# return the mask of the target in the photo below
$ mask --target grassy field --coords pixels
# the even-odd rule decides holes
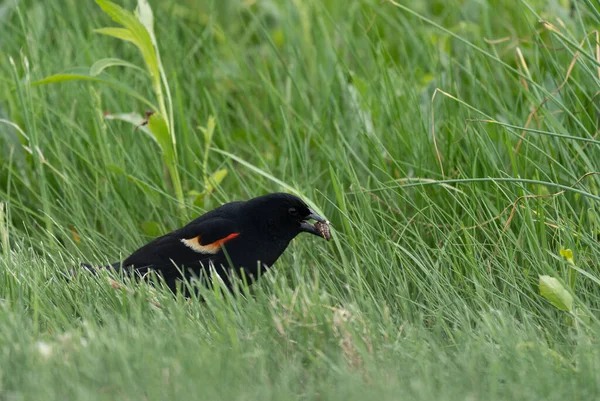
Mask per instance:
[[[369,0],[150,1],[154,15],[154,33],[160,55],[106,34],[126,36],[122,31],[96,29],[121,26],[91,0],[5,0],[0,3],[0,401],[19,400],[591,400],[600,398],[600,243],[600,172],[600,54],[599,41],[600,9],[595,0],[465,0],[391,1]],[[296,191],[336,224],[330,244],[305,234],[297,238],[273,269],[255,285],[233,294],[201,288],[205,302],[176,296],[160,286],[125,281],[120,289],[112,288],[108,275],[65,277],[79,262],[115,262],[149,240],[222,203],[277,191]],[[148,125],[137,128],[146,110],[156,110]],[[118,0],[121,7],[132,12],[138,2]],[[85,80],[64,82],[66,70]],[[540,277],[555,288],[549,295],[540,285]]]

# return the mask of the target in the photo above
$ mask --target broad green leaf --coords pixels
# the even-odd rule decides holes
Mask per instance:
[[[564,287],[558,279],[545,275],[539,275],[539,286],[540,294],[549,301],[556,307],[561,310],[571,312],[573,309],[573,297]]]
[[[85,75],[72,73],[58,73],[60,74],[55,74],[37,81],[32,82],[30,85],[33,86],[56,83],[66,82],[70,81],[83,80],[99,82],[104,81],[100,78],[97,78],[89,75]]]
[[[173,145],[166,121],[163,116],[159,113],[154,113],[149,117],[148,122],[148,127],[152,134],[155,138],[159,145],[167,162],[172,163],[174,162],[174,152]]]
[[[105,35],[114,37],[122,40],[131,42],[138,45],[135,37],[129,29],[109,27],[103,28],[95,29],[94,32]]]
[[[208,176],[207,181],[205,184],[205,193],[208,194],[213,192],[215,188],[219,186],[226,176],[229,170],[225,169],[221,169],[214,172],[209,178]]]
[[[96,0],[96,3],[101,7],[103,11],[107,14],[116,22],[128,28],[129,28],[136,23],[137,19],[133,13],[129,11],[110,1],[104,0]]]
[[[127,122],[136,127],[140,131],[149,136],[154,142],[158,144],[157,140],[150,130],[147,125],[141,125],[146,119],[137,112],[130,112],[132,113],[108,114],[104,118],[111,120],[118,120],[122,121]]]
[[[136,15],[138,19],[147,30],[153,43],[154,47],[158,47],[157,46],[156,38],[154,32],[154,22],[153,13],[151,8],[147,0],[138,0],[138,5],[136,9]]]
[[[128,40],[134,43],[138,48],[142,54],[153,80],[154,86],[160,85],[160,78],[159,69],[156,51],[151,38],[150,34],[147,29],[133,13],[107,0],[95,0],[105,13],[107,13],[115,21],[123,26],[130,32],[131,38],[126,39],[122,38],[120,39]],[[110,28],[105,28],[100,32],[107,34],[105,30]],[[113,33],[116,28],[111,28]]]
[[[106,58],[98,61],[93,64],[90,68],[89,75],[92,76],[96,76],[103,72],[107,68],[115,66],[119,66],[131,68],[138,70],[145,74],[146,72],[138,66],[132,63],[116,58]]]
[[[73,81],[85,81],[101,83],[121,91],[133,97],[147,105],[153,110],[157,108],[147,99],[136,91],[119,81],[114,79],[107,74],[101,73],[100,75],[94,76],[89,75],[89,68],[74,68],[65,72],[53,75],[34,82],[30,83],[31,86],[35,86],[55,83],[59,83]]]

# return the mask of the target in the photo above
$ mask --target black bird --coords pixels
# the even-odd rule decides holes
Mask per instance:
[[[108,266],[94,267],[88,264],[81,264],[86,268],[93,271],[99,268],[122,269],[127,272],[135,272],[143,275],[150,271],[155,271],[161,275],[171,290],[176,291],[178,281],[184,276],[188,280],[192,277],[202,277],[212,266],[227,286],[231,286],[230,275],[233,271],[239,277],[242,269],[249,284],[273,265],[285,250],[292,239],[302,232],[307,232],[330,240],[329,222],[314,212],[298,197],[284,193],[273,193],[244,201],[238,201],[225,204],[202,215],[181,228],[157,238],[135,251],[123,261]],[[314,224],[308,220],[317,220]]]

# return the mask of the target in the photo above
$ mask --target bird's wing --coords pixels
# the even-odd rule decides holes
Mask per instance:
[[[169,268],[176,269],[175,265],[190,267],[196,265],[200,262],[205,264],[219,253],[225,243],[234,239],[241,234],[235,222],[226,218],[218,217],[199,221],[195,221],[180,229],[155,239],[137,250],[124,261],[124,266],[132,266],[137,270],[145,268],[164,269]]]

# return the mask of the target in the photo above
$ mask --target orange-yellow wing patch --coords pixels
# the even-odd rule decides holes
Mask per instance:
[[[202,244],[201,242],[200,235],[189,239],[181,239],[182,243],[194,251],[199,253],[208,254],[214,254],[218,253],[224,243],[233,239],[239,236],[239,233],[233,233],[221,239],[208,244]]]

